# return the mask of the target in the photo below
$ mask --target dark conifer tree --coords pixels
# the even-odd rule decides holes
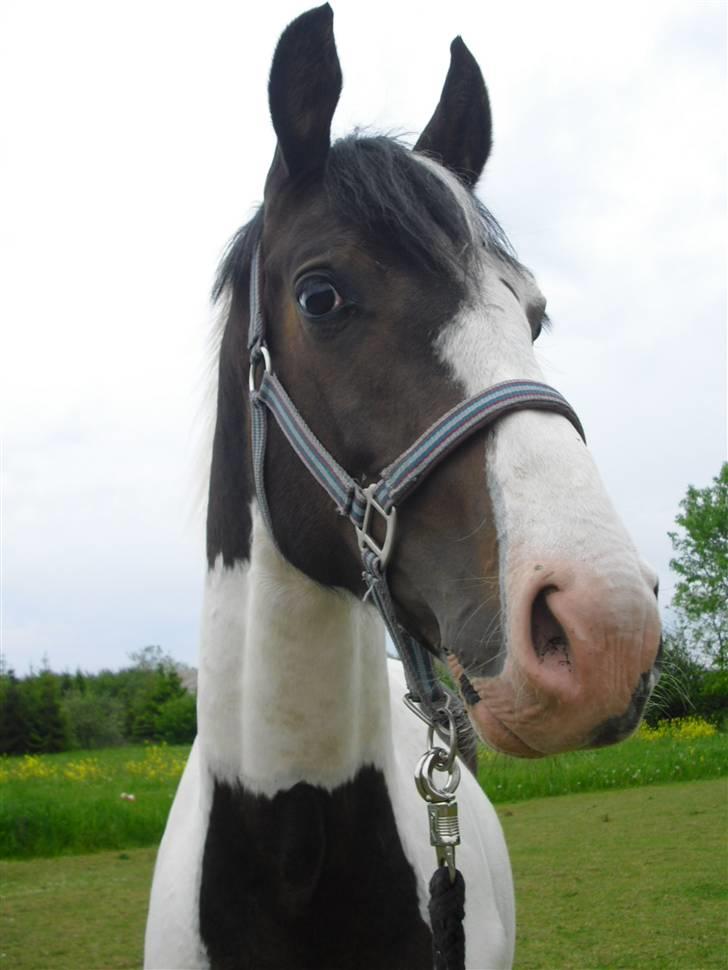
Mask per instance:
[[[25,695],[20,683],[15,676],[14,672],[11,668],[2,678],[2,685],[0,689],[0,754],[21,754],[29,750],[30,730],[30,723]]]

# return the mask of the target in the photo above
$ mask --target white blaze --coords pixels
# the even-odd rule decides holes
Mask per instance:
[[[625,584],[644,581],[639,557],[607,494],[593,460],[575,428],[562,416],[538,410],[523,410],[499,419],[489,436],[485,464],[499,542],[502,594],[522,566],[529,568],[540,559],[585,563]],[[456,317],[440,333],[435,350],[468,397],[501,382],[518,378],[546,382],[534,352],[526,308],[543,300],[532,274],[485,251],[476,240],[479,251],[467,298]],[[475,240],[483,236],[478,214],[469,194],[452,175],[428,160],[425,164],[448,185],[462,207]]]

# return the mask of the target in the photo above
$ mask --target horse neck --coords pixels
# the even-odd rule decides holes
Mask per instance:
[[[383,629],[376,613],[347,592],[321,587],[289,564],[277,551],[253,502],[250,559],[227,567],[219,555],[208,572],[203,612],[198,708],[200,752],[213,778],[233,784],[239,782],[249,791],[270,796],[303,781],[331,790],[352,778],[364,764],[383,768],[390,749],[390,716]]]

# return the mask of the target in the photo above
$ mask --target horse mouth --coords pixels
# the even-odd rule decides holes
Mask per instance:
[[[524,741],[495,714],[481,698],[481,705],[478,711],[477,733],[485,743],[496,752],[513,757],[535,759],[545,757],[544,753],[532,747]]]
[[[475,678],[476,687],[471,681],[466,664],[455,654],[450,654],[450,665],[477,733],[486,744],[500,753],[521,758],[544,758],[545,753],[523,739],[516,726],[509,726],[510,719],[496,713],[495,709],[504,707],[497,694],[492,697],[490,691],[499,677]],[[547,586],[540,590],[533,601],[530,616],[530,626],[525,627],[530,635],[529,650],[545,676],[572,679],[572,653],[568,635],[549,605],[550,594],[558,592],[555,586]]]
[[[451,652],[447,657],[450,670],[457,684],[474,728],[479,738],[494,751],[509,756],[534,759],[544,757],[544,753],[528,744],[494,712],[488,701],[472,684],[458,657]]]

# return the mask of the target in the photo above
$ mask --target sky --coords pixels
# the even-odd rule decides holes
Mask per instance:
[[[196,664],[204,571],[204,497],[210,421],[210,285],[224,244],[259,202],[274,146],[265,93],[270,62],[279,32],[306,7],[290,2],[99,2],[3,0],[0,10],[0,212],[0,384],[2,428],[2,644],[4,662],[22,675],[46,657],[54,670],[116,668],[145,644],[158,644],[180,661]],[[536,346],[547,376],[578,410],[608,490],[641,552],[660,572],[663,605],[672,597],[669,531],[688,484],[707,485],[726,457],[726,4],[720,0],[612,3],[420,2],[333,2],[345,86],[334,124],[335,136],[359,126],[416,137],[433,112],[448,68],[450,40],[460,33],[478,59],[490,92],[495,147],[478,190],[540,282],[555,326]]]

